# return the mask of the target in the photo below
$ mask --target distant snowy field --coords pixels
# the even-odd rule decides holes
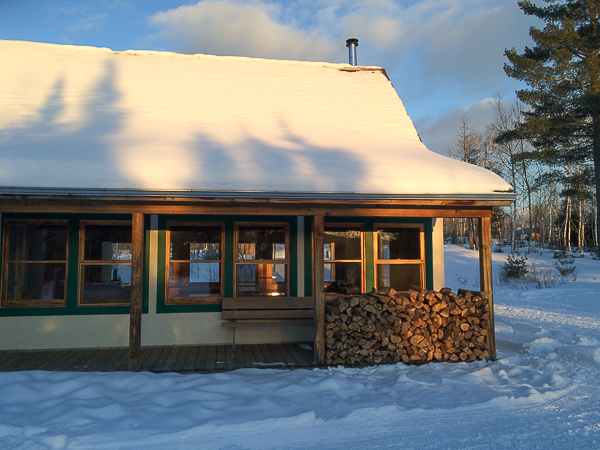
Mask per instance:
[[[21,372],[0,374],[0,448],[23,449],[151,449],[155,448],[206,449],[284,448],[289,449],[361,449],[370,448],[435,449],[479,448],[518,449],[600,449],[600,263],[589,256],[576,259],[577,281],[555,281],[553,287],[541,289],[499,285],[499,275],[507,254],[493,253],[498,357],[496,362],[456,363],[436,363],[419,366],[392,365],[359,369],[296,370],[248,369],[209,375],[106,373]],[[455,291],[458,287],[478,288],[478,252],[446,245],[446,284]],[[555,261],[550,253],[527,256],[529,262],[550,274]]]

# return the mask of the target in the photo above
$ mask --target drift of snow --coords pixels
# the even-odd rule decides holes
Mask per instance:
[[[519,289],[495,286],[497,358],[494,362],[424,364],[420,366],[392,365],[359,369],[337,368],[306,370],[247,369],[206,375],[193,374],[16,372],[0,374],[0,448],[138,449],[169,448],[241,449],[245,448],[334,449],[392,448],[427,449],[466,448],[532,449],[537,448],[600,448],[600,389],[597,385],[600,363],[600,262],[588,258],[577,260],[578,282],[558,282],[553,289]],[[459,287],[475,288],[478,268],[476,252],[453,246],[446,246],[446,284],[455,290]],[[493,254],[496,281],[507,254]],[[535,255],[539,263],[553,264],[550,255]]]
[[[383,71],[377,67],[355,68],[350,65],[143,51],[114,52],[110,49],[0,40],[0,185],[18,193],[20,188],[119,189],[225,191],[370,194],[490,194],[511,189],[508,184],[493,172],[431,152],[423,145],[399,97]]]

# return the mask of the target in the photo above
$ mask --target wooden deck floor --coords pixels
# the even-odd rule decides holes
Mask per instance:
[[[314,367],[312,346],[308,344],[262,344],[260,345],[237,345],[234,351],[231,345],[146,347],[142,348],[141,357],[141,371],[148,371],[156,373],[172,372],[185,373],[206,373],[227,371],[242,368],[275,368],[286,369],[302,367]],[[21,351],[0,351],[0,372],[39,370],[52,371],[102,372],[128,371],[128,348],[110,348],[108,349]]]

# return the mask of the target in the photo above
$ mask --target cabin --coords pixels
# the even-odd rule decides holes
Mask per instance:
[[[316,364],[323,364],[324,302],[341,295],[417,285],[430,290],[444,287],[442,218],[476,217],[482,242],[480,252],[481,290],[491,294],[491,207],[511,204],[511,187],[493,172],[434,153],[425,147],[385,71],[379,67],[147,51],[115,51],[111,49],[0,40],[0,246],[0,350],[114,347],[130,347],[130,367],[135,370],[140,346],[314,341]]]

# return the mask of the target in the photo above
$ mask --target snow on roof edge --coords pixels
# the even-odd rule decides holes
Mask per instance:
[[[42,44],[59,48],[77,51],[85,50],[102,51],[113,54],[121,54],[133,56],[145,56],[175,58],[195,58],[216,59],[240,61],[253,61],[251,62],[265,61],[287,65],[301,65],[309,67],[323,67],[352,72],[365,71],[380,71],[385,73],[385,69],[380,66],[354,66],[347,63],[335,63],[323,61],[316,61],[285,59],[224,55],[216,55],[201,53],[186,53],[155,50],[142,50],[138,49],[114,50],[108,47],[98,47],[90,45],[81,45],[46,43],[20,40],[2,39],[0,41],[4,41],[17,42],[27,44]]]
[[[512,200],[516,197],[512,191],[496,191],[491,194],[426,194],[395,194],[348,192],[344,193],[334,192],[302,192],[280,191],[213,191],[191,190],[156,190],[134,189],[89,189],[55,188],[19,187],[3,186],[0,190],[0,195],[62,196],[113,197],[164,197],[197,198],[282,199],[331,200],[329,199],[342,200],[443,200],[447,199],[458,200]]]

